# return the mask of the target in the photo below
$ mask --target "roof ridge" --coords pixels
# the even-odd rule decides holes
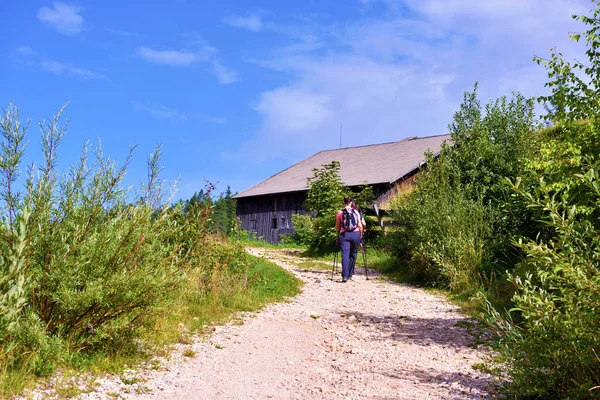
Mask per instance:
[[[330,149],[322,150],[314,154],[314,155],[318,154],[322,152],[326,152],[344,150],[351,149],[367,147],[385,145],[394,144],[410,140],[418,140],[444,136],[450,136],[450,134],[442,134],[440,135],[431,135],[422,137],[416,136],[410,136],[397,141],[393,141],[380,143],[376,143],[365,145],[354,146],[334,149]]]

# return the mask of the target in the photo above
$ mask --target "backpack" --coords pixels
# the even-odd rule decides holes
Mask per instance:
[[[358,219],[357,214],[354,210],[348,211],[349,210],[345,208],[341,210],[343,211],[342,219],[342,225],[344,229],[345,232],[351,232],[355,231],[358,227],[359,220]]]

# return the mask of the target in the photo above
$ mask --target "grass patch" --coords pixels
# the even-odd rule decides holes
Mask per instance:
[[[119,349],[110,354],[99,352],[91,354],[83,354],[76,352],[65,354],[60,367],[64,374],[57,389],[63,397],[70,397],[92,390],[89,384],[84,388],[63,377],[80,376],[82,372],[94,375],[105,372],[119,374],[143,361],[151,362],[153,355],[167,355],[169,345],[176,343],[191,343],[192,335],[212,332],[211,326],[229,321],[239,311],[257,311],[270,303],[294,296],[300,292],[301,282],[292,275],[278,266],[263,259],[253,257],[254,260],[245,275],[245,279],[238,279],[232,282],[223,281],[221,287],[209,292],[198,290],[198,276],[191,275],[186,287],[181,292],[177,302],[163,312],[152,328],[146,331],[141,341],[135,346]],[[3,383],[3,389],[0,393],[0,398],[9,397],[21,392],[26,388],[32,389],[37,381],[25,371],[20,373],[4,371],[3,376],[10,380]],[[184,356],[189,358],[197,356],[193,351],[184,352]],[[128,384],[136,383],[131,379]]]
[[[202,334],[209,326],[226,322],[237,312],[244,311],[256,311],[268,304],[298,294],[300,290],[300,281],[278,266],[263,259],[257,258],[248,271],[246,280],[242,282],[236,282],[234,285],[217,291],[205,292],[198,291],[196,282],[190,278],[187,289],[183,292],[177,307],[160,321],[151,338],[155,343],[164,344],[177,342],[181,337],[182,325],[188,334]]]
[[[332,265],[327,263],[327,262],[315,260],[310,260],[308,261],[303,261],[296,263],[297,266],[302,269],[307,270],[320,270],[318,271],[326,270],[330,270],[332,269]]]
[[[265,241],[261,238],[257,238],[254,234],[250,234],[249,235],[247,231],[245,234],[240,234],[232,236],[239,244],[245,247],[253,247],[275,249],[299,249],[306,250],[306,246],[298,244],[292,243],[285,243],[273,244]]]

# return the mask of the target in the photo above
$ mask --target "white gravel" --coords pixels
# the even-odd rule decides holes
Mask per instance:
[[[121,376],[110,376],[96,381],[96,391],[80,395],[81,399],[133,398],[145,399],[481,399],[494,397],[496,382],[488,375],[471,367],[489,356],[489,349],[477,343],[465,327],[477,325],[443,298],[412,287],[391,282],[371,275],[372,279],[365,280],[364,270],[357,268],[354,281],[342,283],[338,273],[332,282],[330,271],[305,271],[294,265],[295,257],[279,250],[251,249],[252,254],[263,256],[291,271],[306,282],[301,294],[286,302],[271,305],[259,312],[242,314],[243,324],[233,322],[217,328],[210,336],[196,338],[191,345],[178,345],[168,359],[158,359],[161,367],[157,369],[144,365]],[[55,393],[51,389],[37,392],[35,397],[51,398]],[[190,358],[182,355],[191,350],[196,354]]]

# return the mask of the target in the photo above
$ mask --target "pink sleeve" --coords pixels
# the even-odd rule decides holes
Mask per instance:
[[[338,220],[340,224],[340,228],[339,232],[342,233],[344,232],[344,229],[342,225],[342,217],[343,211],[339,211],[336,215],[337,222]]]

